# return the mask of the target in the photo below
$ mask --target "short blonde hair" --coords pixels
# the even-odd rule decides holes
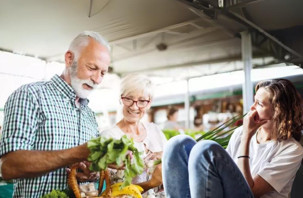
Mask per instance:
[[[153,97],[154,90],[154,86],[152,82],[146,75],[140,74],[134,73],[136,74],[129,74],[122,78],[120,90],[121,96],[123,95],[124,96],[132,93],[136,93],[140,92],[144,94],[144,95],[148,95],[151,100]]]

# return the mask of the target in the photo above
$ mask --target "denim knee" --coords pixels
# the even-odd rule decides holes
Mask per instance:
[[[192,138],[190,136],[184,135],[179,135],[170,139],[167,143],[164,149],[163,159],[169,164],[172,163],[178,158],[182,156],[187,158],[189,155],[193,146],[196,144],[196,141]]]
[[[202,140],[197,143],[192,150],[192,152],[198,154],[198,153],[203,155],[206,156],[210,154],[210,153],[214,154],[215,153],[221,153],[222,151],[225,152],[225,149],[216,142],[211,140]]]
[[[167,143],[165,149],[165,150],[169,149],[171,153],[172,152],[177,150],[176,149],[178,150],[183,147],[187,145],[195,144],[196,143],[194,139],[189,136],[185,135],[179,135],[172,137]]]

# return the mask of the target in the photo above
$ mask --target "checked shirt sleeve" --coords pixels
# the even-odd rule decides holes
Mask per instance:
[[[21,150],[31,150],[33,143],[35,139],[35,135],[38,127],[39,117],[38,112],[39,108],[38,103],[36,99],[30,90],[30,86],[23,86],[14,92],[8,99],[5,105],[4,110],[3,135],[0,141],[0,156],[12,151]]]

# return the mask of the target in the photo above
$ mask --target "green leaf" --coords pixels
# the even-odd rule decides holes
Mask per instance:
[[[100,137],[92,139],[88,142],[88,146],[90,153],[88,157],[88,161],[92,162],[90,169],[96,171],[102,170],[106,169],[109,164],[115,163],[119,166],[123,164],[125,165],[125,180],[123,186],[129,185],[131,182],[133,177],[137,175],[142,173],[144,169],[144,164],[139,152],[134,145],[134,141],[125,135],[116,141],[116,139]],[[129,152],[127,151],[131,151],[133,155],[133,159],[130,159]]]
[[[155,166],[162,163],[162,160],[160,159],[158,159],[154,161],[153,165]]]
[[[196,141],[205,140],[212,140],[217,142],[224,148],[226,148],[230,139],[231,136],[234,130],[240,126],[233,126],[238,120],[243,119],[243,118],[246,114],[243,115],[237,115],[223,123],[214,129],[210,131],[206,132],[202,131],[194,132],[189,130],[185,131],[185,134],[190,136],[194,138],[195,140],[195,137],[199,136],[196,140]],[[174,130],[163,130],[163,132],[165,136],[168,140],[172,137],[180,134],[178,131]]]
[[[108,164],[106,163],[107,161],[107,155],[105,155],[105,156],[101,158],[98,162],[99,171],[101,168],[101,170],[105,170],[106,169]]]
[[[58,190],[52,190],[51,192],[47,194],[42,196],[41,198],[68,198],[68,196],[64,191]]]
[[[94,139],[92,139],[88,142],[87,147],[90,149],[95,147],[99,145],[98,143],[98,139],[96,138]]]
[[[91,154],[88,159],[89,161],[93,161],[99,158],[103,155],[103,152],[101,151],[97,151],[93,153],[92,152],[92,156]]]
[[[235,116],[232,118],[228,120],[214,129],[206,133],[197,139],[196,141],[199,141],[203,139],[212,139],[217,135],[218,135],[226,129],[234,124],[239,120],[243,118],[246,114],[242,115],[239,115]],[[238,125],[237,127],[233,127],[232,130],[228,130],[231,134],[236,128],[240,127]]]

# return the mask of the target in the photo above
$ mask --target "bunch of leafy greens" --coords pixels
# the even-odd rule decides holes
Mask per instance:
[[[231,137],[235,129],[239,127],[240,125],[235,126],[235,123],[243,119],[243,118],[246,114],[242,115],[237,115],[228,120],[212,130],[205,133],[195,140],[197,141],[197,142],[201,140],[212,140],[218,143],[224,148],[226,148]]]
[[[69,198],[69,197],[64,191],[56,190],[52,190],[51,192],[47,194],[42,196],[42,198]]]
[[[90,154],[88,158],[88,161],[92,162],[90,169],[94,171],[105,170],[109,164],[115,164],[119,166],[125,166],[124,174],[125,178],[122,187],[124,187],[131,184],[132,178],[139,174],[143,172],[144,165],[143,161],[140,157],[140,152],[134,146],[133,140],[124,135],[121,139],[117,139],[101,137],[96,138],[92,139],[88,142],[88,147],[90,151]]]
[[[239,124],[235,125],[237,123],[243,119],[243,118],[246,114],[242,115],[237,115],[228,120],[217,127],[207,132],[201,131],[185,131],[185,134],[190,136],[198,141],[205,140],[212,140],[218,143],[224,148],[226,148],[231,137],[235,129],[242,125],[243,124]],[[163,132],[168,140],[173,137],[180,134],[180,132],[175,130],[163,130]]]

